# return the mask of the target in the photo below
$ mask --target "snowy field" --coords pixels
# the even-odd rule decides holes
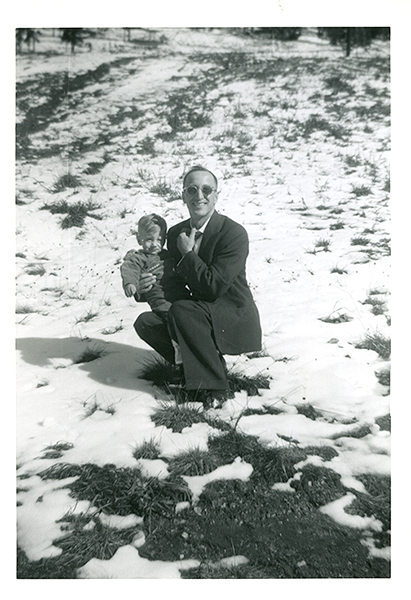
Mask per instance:
[[[383,528],[379,518],[347,512],[356,492],[366,494],[362,476],[390,477],[390,256],[389,189],[390,117],[389,42],[376,41],[369,49],[355,49],[349,58],[307,29],[296,42],[236,36],[224,29],[205,30],[171,29],[134,33],[134,42],[125,41],[120,28],[92,40],[92,51],[80,47],[73,55],[46,29],[33,55],[25,51],[17,57],[17,121],[19,125],[16,196],[16,271],[18,544],[30,562],[61,555],[58,541],[68,535],[61,521],[67,514],[97,514],[92,502],[75,500],[65,487],[71,480],[42,479],[38,474],[59,463],[140,468],[145,477],[168,478],[169,460],[194,447],[207,450],[211,425],[199,422],[178,432],[155,424],[151,418],[162,399],[161,393],[138,375],[142,364],[154,355],[132,330],[135,318],[148,308],[124,297],[118,267],[126,252],[137,245],[133,232],[141,215],[159,212],[171,227],[187,216],[180,196],[182,174],[192,165],[200,163],[217,173],[221,189],[217,209],[246,227],[251,242],[246,274],[262,319],[264,352],[259,356],[227,357],[229,365],[250,376],[260,373],[270,376],[270,388],[253,397],[241,391],[215,415],[270,448],[326,446],[336,450],[326,466],[340,476],[345,495],[318,508],[337,523],[360,530],[370,556],[390,561],[390,546],[375,542],[374,534]],[[137,535],[132,543],[121,546],[110,561],[93,559],[77,572],[80,578],[179,578],[183,570],[199,565],[194,556],[180,561],[149,560],[138,553],[144,539]],[[194,504],[209,482],[218,479],[249,480],[253,467],[241,457],[207,475],[186,478]],[[81,203],[89,208],[83,224],[72,226],[50,207],[66,202],[65,207]],[[134,527],[141,532],[146,524],[140,515],[108,515],[98,511],[108,528]],[[324,466],[324,459],[313,454],[296,465],[296,472],[289,480],[273,484],[284,494],[290,494],[305,465]],[[160,455],[154,460],[134,458],[134,449],[155,439]],[[84,360],[84,351],[94,352],[99,358]],[[247,562],[247,555],[231,559]]]

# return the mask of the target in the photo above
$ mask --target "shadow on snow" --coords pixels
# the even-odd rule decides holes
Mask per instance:
[[[144,363],[148,361],[152,356],[157,355],[153,351],[141,349],[125,344],[114,342],[109,342],[96,338],[83,339],[79,337],[54,338],[28,337],[16,339],[16,348],[21,354],[22,359],[27,363],[43,368],[48,367],[56,369],[70,369],[75,366],[88,373],[89,377],[102,384],[125,389],[146,389],[147,382],[142,386],[142,382],[139,378],[139,373]],[[86,351],[90,355],[86,360],[81,360]],[[94,353],[97,358],[89,359]],[[59,358],[62,361],[73,361],[69,362],[59,362]]]

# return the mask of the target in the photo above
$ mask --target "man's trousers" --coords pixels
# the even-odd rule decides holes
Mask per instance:
[[[180,348],[186,385],[187,390],[207,389],[212,390],[224,390],[229,388],[228,384],[224,359],[217,347],[214,335],[210,311],[207,301],[179,300],[172,304],[168,314],[168,323],[154,313],[150,312],[142,313],[137,319],[134,326],[139,337],[152,347],[168,361],[174,364],[174,350],[171,338],[177,342]]]

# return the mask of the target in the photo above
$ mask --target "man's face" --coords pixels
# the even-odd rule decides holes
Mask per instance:
[[[194,171],[188,175],[184,184],[183,201],[187,206],[194,225],[200,227],[206,222],[211,215],[216,204],[218,195],[214,178],[211,173],[204,171]]]

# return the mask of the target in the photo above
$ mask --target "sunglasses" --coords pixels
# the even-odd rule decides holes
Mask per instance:
[[[217,189],[207,185],[202,185],[200,189],[197,185],[191,185],[187,187],[182,190],[187,193],[191,197],[195,196],[198,192],[199,188],[201,191],[204,197],[208,197],[214,191]]]

